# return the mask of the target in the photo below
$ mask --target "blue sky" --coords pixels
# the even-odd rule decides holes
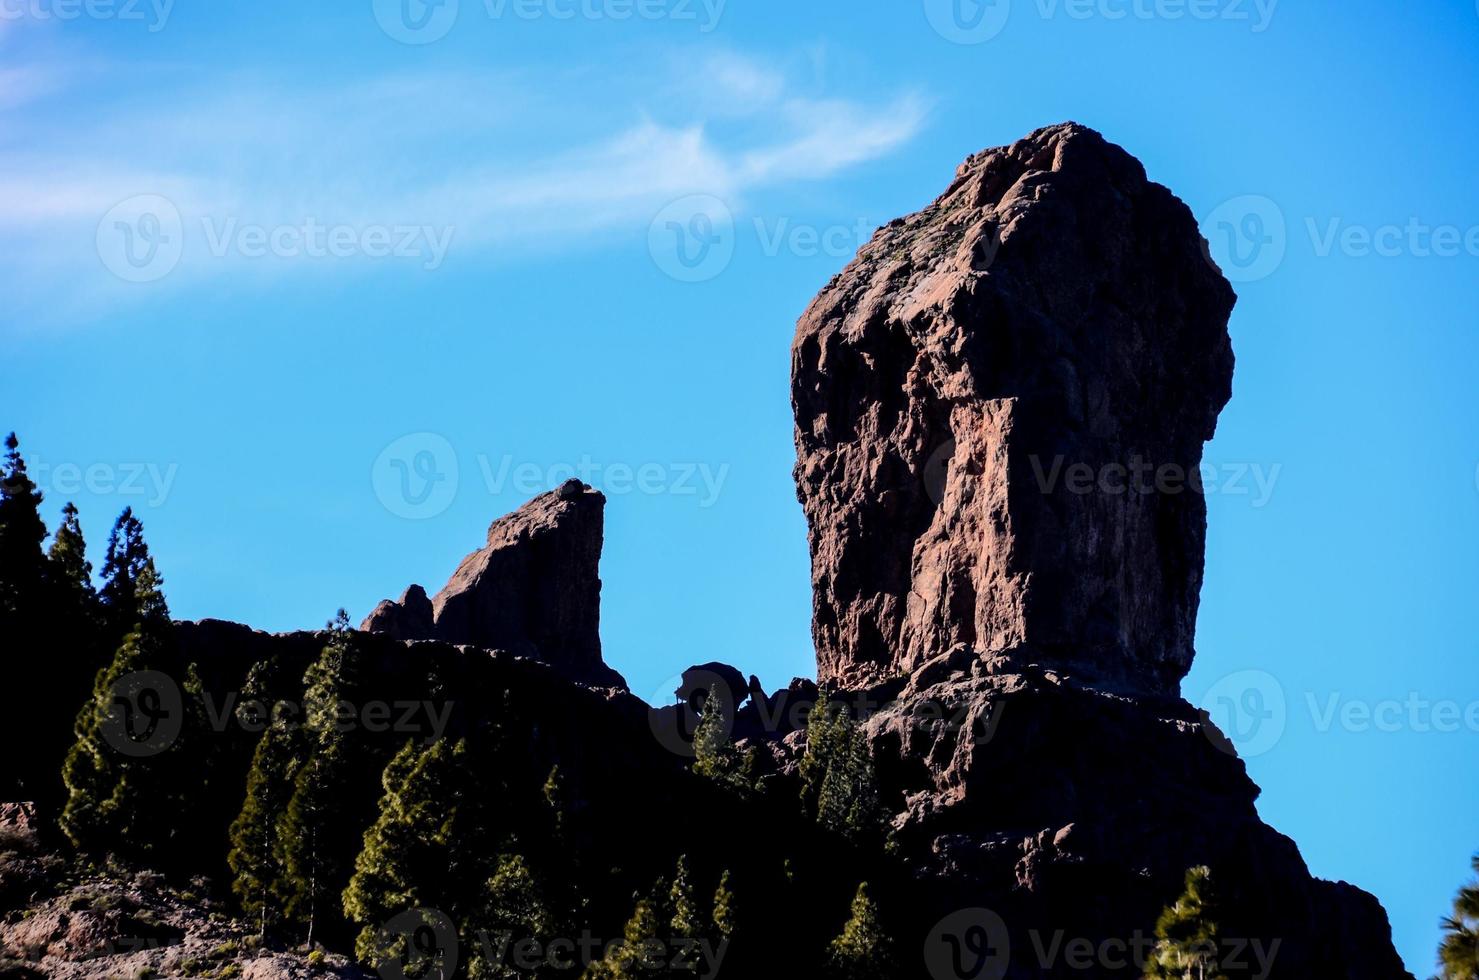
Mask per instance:
[[[1430,973],[1437,923],[1479,843],[1477,589],[1479,585],[1479,420],[1473,379],[1479,344],[1479,132],[1479,9],[1468,0],[1404,4],[1148,0],[758,4],[694,0],[469,0],[403,17],[397,4],[0,1],[0,170],[2,425],[18,429],[55,512],[75,498],[95,548],[124,504],[143,516],[177,616],[234,618],[270,630],[317,626],[342,604],[358,617],[414,580],[436,589],[495,517],[574,470],[609,491],[603,632],[608,658],[646,696],[691,662],[735,662],[775,687],[812,670],[805,528],[790,479],[789,344],[798,313],[877,225],[929,202],[967,154],[1071,117],[1102,130],[1190,204],[1237,285],[1235,394],[1212,445],[1209,552],[1196,665],[1184,691],[1238,729],[1268,822],[1296,839],[1316,874],[1361,884],[1388,905],[1400,950],[1419,976]],[[395,459],[445,477],[425,499],[400,494]]]

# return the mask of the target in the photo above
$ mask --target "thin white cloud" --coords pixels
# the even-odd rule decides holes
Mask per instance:
[[[233,261],[218,250],[220,230],[246,225],[415,226],[455,229],[457,254],[491,245],[585,246],[601,235],[644,227],[664,205],[686,194],[714,194],[739,212],[749,196],[766,189],[827,177],[892,151],[918,133],[926,114],[925,101],[911,95],[875,101],[819,95],[813,80],[794,78],[781,68],[725,52],[659,79],[636,79],[593,93],[584,79],[535,79],[515,73],[422,72],[288,89],[258,77],[240,77],[203,101],[188,88],[137,70],[129,78],[154,94],[141,104],[130,91],[91,103],[56,92],[56,76],[8,68],[25,94],[0,107],[0,228],[24,241],[12,288],[33,294],[51,284],[76,298],[79,283],[102,278],[102,307],[124,295],[97,261],[97,224],[116,203],[136,195],[161,195],[178,208],[184,221],[185,251],[168,285],[176,287],[204,276],[343,266],[332,262]],[[66,126],[37,122],[50,97],[68,102]],[[613,125],[611,117],[636,103],[646,114]],[[552,131],[570,139],[566,146],[551,141]]]
[[[776,144],[749,150],[742,157],[742,170],[751,180],[804,179],[830,175],[845,168],[883,155],[912,138],[922,125],[926,112],[925,104],[916,96],[904,96],[882,107],[871,108],[840,100],[817,102],[796,100],[785,105],[783,113],[794,136]]]

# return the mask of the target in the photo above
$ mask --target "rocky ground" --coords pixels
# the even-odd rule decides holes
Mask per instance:
[[[50,853],[31,825],[29,812],[8,804],[0,809],[0,980],[46,977],[61,980],[147,980],[154,977],[209,978],[213,980],[302,980],[314,977],[360,978],[369,976],[343,957],[318,951],[272,949],[260,944],[247,925],[232,917],[221,903],[210,897],[210,883],[199,879],[183,887],[170,884],[156,872],[79,864]]]

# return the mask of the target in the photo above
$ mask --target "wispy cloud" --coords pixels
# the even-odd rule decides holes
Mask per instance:
[[[204,277],[346,267],[346,262],[287,261],[270,243],[264,261],[246,262],[223,241],[244,226],[453,229],[459,255],[496,246],[585,247],[603,235],[644,227],[665,204],[686,194],[713,194],[740,211],[751,194],[775,187],[824,178],[892,151],[918,133],[927,113],[927,101],[911,94],[871,100],[818,93],[815,80],[729,52],[659,68],[668,76],[619,82],[594,106],[588,79],[496,73],[430,71],[324,82],[307,90],[258,76],[241,76],[202,99],[165,68],[130,72],[130,89],[101,99],[77,97],[81,78],[17,66],[0,72],[0,230],[24,242],[16,287],[30,293],[64,285],[75,300],[79,282],[96,283],[103,307],[128,295],[98,262],[99,222],[120,202],[142,195],[162,199],[178,211],[184,243],[166,286],[179,288]],[[66,107],[67,126],[43,115],[53,105]]]

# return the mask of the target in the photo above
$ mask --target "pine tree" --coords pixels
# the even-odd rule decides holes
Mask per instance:
[[[146,761],[124,756],[111,740],[119,738],[118,722],[131,723],[130,713],[143,705],[119,702],[120,688],[133,675],[157,669],[164,663],[168,624],[167,616],[162,620],[142,620],[118,649],[109,665],[96,675],[92,696],[79,712],[74,728],[76,739],[63,765],[63,780],[68,795],[60,820],[61,829],[77,848],[90,849],[120,845],[129,815],[127,797],[138,790],[148,771]],[[145,602],[153,608],[164,602],[151,596],[129,600],[135,608]],[[143,581],[142,588],[155,589],[153,575]],[[148,693],[151,699],[160,698],[160,691],[154,690]],[[152,719],[162,725],[169,722],[161,716]],[[159,709],[170,710],[160,699]],[[133,734],[133,725],[124,734]]]
[[[886,836],[886,815],[881,804],[872,752],[867,740],[844,707],[831,705],[815,709],[809,717],[807,750],[800,765],[803,805],[822,826],[858,844],[880,844]]]
[[[493,962],[486,955],[489,949],[510,948],[521,941],[532,939],[542,948],[557,931],[556,920],[546,901],[542,884],[522,854],[506,853],[498,858],[494,872],[485,884],[476,915],[464,930],[481,929],[486,933],[469,963],[469,980],[511,980],[522,975],[506,963]]]
[[[698,907],[689,863],[686,856],[681,856],[678,861],[668,898],[668,907],[671,911],[671,927],[674,938],[683,939],[700,939],[706,931]]]
[[[230,828],[231,849],[228,864],[234,876],[232,887],[244,913],[257,919],[260,938],[265,939],[268,931],[279,919],[278,897],[285,892],[284,874],[277,845],[277,828],[291,798],[300,762],[301,742],[294,727],[280,722],[269,727],[259,740],[248,776],[244,806]]]
[[[694,734],[693,745],[695,756],[694,771],[699,774],[717,780],[725,779],[738,768],[736,754],[731,737],[732,719],[716,686],[710,689],[704,702],[699,724]]]
[[[31,733],[30,750],[6,769],[19,779],[19,792],[14,795],[31,801],[54,818],[65,794],[60,775],[71,742],[71,722],[89,696],[91,681],[113,651],[99,642],[97,601],[77,509],[68,502],[43,565],[42,588],[15,624],[19,635],[37,635],[42,623],[52,652],[46,657],[31,657],[10,665],[12,689],[44,692],[44,697],[18,698],[13,706],[17,730]]]
[[[138,579],[152,563],[148,546],[144,539],[142,525],[130,508],[125,508],[116,521],[109,538],[102,573],[104,582],[99,594],[111,629],[115,635],[122,635],[134,629],[140,618]]]
[[[842,932],[829,946],[830,973],[841,980],[891,980],[895,975],[892,943],[882,928],[879,909],[870,896],[867,883],[859,886],[851,907],[851,915]]]
[[[464,770],[468,747],[464,740],[453,746],[443,739],[424,749],[409,741],[387,766],[382,781],[384,793],[379,806],[379,817],[364,836],[364,846],[355,862],[355,872],[343,896],[344,915],[362,929],[355,949],[363,961],[374,964],[381,953],[375,929],[396,913],[420,907],[442,907],[451,874],[448,845],[451,841],[462,789],[468,781]]]
[[[1442,921],[1443,937],[1439,951],[1440,980],[1479,980],[1479,879],[1463,887],[1454,899],[1453,914]],[[1479,875],[1479,853],[1472,860],[1473,871]]]
[[[35,692],[45,679],[41,651],[30,648],[30,638],[42,635],[42,625],[47,619],[44,600],[44,555],[41,547],[47,531],[39,513],[42,497],[27,472],[14,432],[6,438],[4,462],[0,467],[0,677],[9,692]],[[37,797],[35,787],[43,776],[25,758],[0,766],[0,800],[27,801]],[[34,705],[22,698],[20,717],[13,720],[20,731],[30,731],[36,721]]]
[[[635,910],[624,928],[622,942],[612,947],[604,958],[588,968],[583,976],[588,980],[645,980],[661,975],[666,964],[664,955],[665,945],[660,937],[662,918],[654,902],[649,899],[638,900]]]
[[[92,566],[86,557],[86,545],[79,519],[79,512],[73,503],[69,502],[63,508],[62,521],[55,533],[48,555],[50,578],[62,589],[71,594],[77,608],[88,608],[96,598],[96,591],[92,582]]]
[[[339,898],[351,876],[362,825],[356,826],[358,793],[354,787],[366,756],[364,740],[341,729],[337,722],[340,703],[356,701],[359,690],[359,662],[346,613],[341,609],[329,626],[330,638],[319,658],[305,674],[305,725],[304,750],[308,755],[294,777],[292,794],[278,824],[276,857],[282,868],[282,895],[284,917],[306,929],[306,941],[312,946],[323,923],[339,924]]]
[[[208,796],[212,748],[199,679],[192,664],[179,668],[167,607],[150,562],[138,576],[135,604],[142,614],[136,631],[128,636],[107,668],[99,672],[90,701],[79,714],[75,730],[77,737],[62,772],[68,795],[60,822],[63,832],[81,849],[97,851],[110,850],[176,865],[201,857],[194,847],[200,843],[195,801]]]
[[[44,576],[44,558],[42,547],[46,534],[45,524],[40,515],[42,496],[28,474],[15,434],[11,433],[4,442],[6,452],[0,471],[0,630],[11,635],[23,622],[40,621]]]
[[[726,869],[722,874],[714,896],[712,920],[715,930],[722,941],[732,939],[736,925],[735,897],[732,886],[731,872]]]
[[[277,827],[278,848],[276,856],[283,869],[283,916],[304,928],[306,944],[313,946],[320,925],[334,913],[335,903],[344,886],[348,861],[353,859],[345,845],[344,781],[346,776],[345,752],[342,740],[336,740],[317,748],[298,770],[293,785],[293,793]]]
[[[756,781],[755,772],[758,756],[754,749],[741,755],[732,740],[733,712],[731,705],[722,698],[718,686],[709,690],[693,740],[694,772],[747,796],[754,788]]]
[[[843,722],[844,708],[830,704],[819,704],[809,713],[807,727],[807,747],[799,766],[803,809],[813,817],[817,817],[821,792],[826,775],[834,759],[840,755],[844,732]]]
[[[1217,903],[1210,869],[1204,866],[1188,869],[1182,895],[1160,915],[1155,932],[1156,944],[1144,974],[1146,980],[1227,980],[1219,965],[1220,941]]]

